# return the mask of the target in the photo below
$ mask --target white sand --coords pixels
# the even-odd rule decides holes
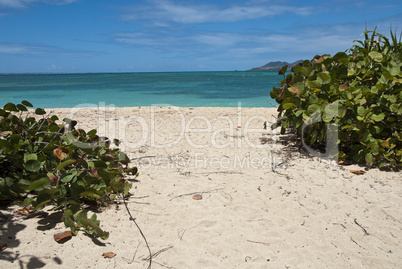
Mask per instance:
[[[300,154],[295,147],[282,145],[288,138],[263,129],[263,121],[275,122],[276,109],[250,108],[143,108],[105,108],[102,115],[97,109],[81,109],[74,114],[68,109],[55,109],[56,115],[65,115],[79,121],[78,127],[88,130],[94,128],[111,138],[117,137],[123,140],[124,150],[138,167],[140,173],[139,182],[133,185],[129,208],[146,237],[153,255],[152,268],[402,268],[402,196],[401,173],[369,170],[363,175],[352,174],[349,169],[362,170],[358,165],[339,166],[332,162]],[[55,243],[53,234],[67,230],[63,223],[51,224],[43,220],[12,217],[10,212],[2,210],[0,245],[7,244],[7,248],[0,253],[0,268],[148,268],[148,252],[143,239],[128,215],[124,205],[113,205],[98,215],[102,228],[110,232],[110,238],[97,244],[82,233],[63,244]],[[101,256],[106,252],[113,252],[117,254],[113,259],[106,259]],[[193,200],[193,194],[202,194],[202,200]]]

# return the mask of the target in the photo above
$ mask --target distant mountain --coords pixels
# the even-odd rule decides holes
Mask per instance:
[[[301,60],[291,63],[279,61],[270,62],[263,66],[259,67],[253,68],[247,71],[279,71],[283,66],[288,65],[288,70],[289,70],[294,66],[304,61],[302,60]]]

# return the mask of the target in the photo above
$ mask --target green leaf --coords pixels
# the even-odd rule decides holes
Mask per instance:
[[[286,73],[288,66],[289,65],[286,65],[284,66],[279,70],[278,75],[284,75]]]
[[[301,67],[300,72],[302,75],[306,77],[310,76],[310,72],[311,73],[313,69],[309,67]]]
[[[80,193],[80,196],[84,197],[85,196],[92,199],[97,199],[101,196],[99,194],[93,191],[87,191]]]
[[[339,102],[338,100],[334,102],[325,107],[324,114],[323,112],[322,118],[324,122],[329,122],[336,116],[338,116],[338,112]]]
[[[322,83],[326,84],[330,82],[331,80],[331,76],[329,74],[322,72],[318,74],[318,77],[321,79]]]
[[[45,110],[41,108],[37,108],[35,111],[35,114],[39,115],[43,115],[46,114]]]
[[[10,143],[10,142],[6,140],[0,139],[0,147],[3,148],[10,150],[13,150],[14,148]]]
[[[320,106],[316,104],[311,104],[313,105],[310,105],[307,109],[306,113],[310,116],[315,113],[318,112],[320,112],[321,107]]]
[[[24,99],[21,103],[26,106],[29,107],[33,107],[33,105],[29,102],[25,100]]]
[[[17,104],[17,107],[19,111],[28,111],[28,109],[24,106],[20,104]]]
[[[333,56],[333,60],[336,61],[338,61],[343,58],[348,58],[348,55],[344,52],[339,52],[337,53]]]
[[[75,159],[72,159],[65,161],[59,164],[56,168],[57,170],[61,170],[70,165],[76,162],[76,160]]]
[[[106,162],[102,161],[97,160],[99,161],[94,161],[93,163],[95,168],[107,168],[107,166]]]
[[[59,120],[59,119],[56,115],[52,115],[54,116],[51,116],[50,120],[54,122],[55,121]]]
[[[132,161],[129,158],[124,152],[120,151],[119,154],[119,159],[121,163],[126,164],[130,163]]]
[[[310,104],[314,104],[318,102],[318,98],[316,94],[313,94],[309,96],[309,102]]]
[[[377,115],[375,114],[374,113],[371,117],[373,120],[378,122],[383,120],[385,118],[385,114],[383,113],[381,113]]]
[[[68,183],[72,181],[75,176],[76,175],[68,174],[66,175],[65,176],[61,178],[61,181],[64,183]]]
[[[95,135],[96,137],[97,130],[95,129],[91,129],[93,130],[90,130],[87,134],[88,137],[93,138]]]
[[[98,175],[105,179],[113,179],[116,175],[116,174],[110,171],[108,171],[105,169],[101,169],[103,168],[97,170],[98,174]]]
[[[89,219],[80,219],[81,223],[86,227],[90,227],[96,231],[96,233],[101,239],[106,240],[108,239],[109,235],[109,233],[104,231],[97,225],[91,220]]]
[[[365,160],[367,165],[372,166],[374,162],[374,157],[371,153],[367,153],[365,157]]]
[[[389,71],[388,73],[388,71],[384,69],[383,71],[382,69],[382,74],[388,81],[392,81],[394,80],[394,76],[391,75]]]
[[[359,106],[357,109],[357,114],[360,116],[364,116],[366,111],[366,110],[363,106]]]
[[[345,105],[340,105],[338,108],[338,116],[341,118],[345,117],[347,108],[346,107]]]
[[[8,111],[19,112],[19,111],[16,106],[16,105],[12,103],[8,103],[4,106],[4,110]]]
[[[23,202],[24,206],[28,206],[32,205],[33,198],[25,198]]]
[[[286,103],[282,105],[282,108],[285,110],[287,110],[296,106],[292,103]]]
[[[87,162],[83,159],[77,159],[77,161],[80,165],[86,169],[88,169],[88,167],[89,167]]]
[[[38,160],[38,159],[37,155],[32,153],[32,154],[27,153],[25,154],[24,155],[24,161],[25,163],[31,160],[35,160],[34,161]]]
[[[49,185],[50,184],[50,180],[47,178],[42,178],[44,179],[40,179],[33,182],[29,185],[28,190],[32,191],[37,189],[42,188],[45,186]]]
[[[383,60],[383,55],[379,52],[375,51],[372,51],[368,54],[374,61],[378,62],[382,62]]]
[[[35,211],[38,210],[42,209],[44,207],[48,204],[52,202],[51,201],[50,199],[48,200],[46,200],[38,204],[34,209]]]
[[[297,65],[292,67],[292,71],[296,74],[301,73],[302,67],[303,66]]]
[[[398,109],[400,105],[396,104],[392,104],[390,107],[391,112],[395,113],[398,112]]]
[[[39,172],[39,171],[41,167],[41,165],[39,161],[35,160],[28,160],[28,161],[24,163],[24,168],[29,171],[32,172]]]

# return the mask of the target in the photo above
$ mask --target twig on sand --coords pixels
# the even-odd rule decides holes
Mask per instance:
[[[249,240],[247,240],[248,242],[253,243],[262,244],[268,246],[270,246],[270,244],[268,243],[261,242]]]
[[[155,262],[155,261],[153,262],[165,268],[170,269],[175,269],[177,268],[169,266],[159,263],[160,262]]]
[[[358,223],[356,219],[354,219],[354,223],[360,227],[363,231],[365,235],[369,235],[369,234],[365,228],[360,224]]]
[[[212,193],[225,189],[223,188],[218,188],[213,190],[200,192],[195,192],[179,195],[174,197],[169,200],[170,201],[174,199],[180,198],[186,196],[194,195],[199,194]]]
[[[134,262],[138,249],[140,245],[140,243],[139,241],[135,252],[131,261],[130,260],[123,257],[121,257],[129,263],[127,264],[132,264]]]
[[[148,158],[153,158],[157,157],[153,155],[151,156],[144,156],[136,158],[130,159],[133,160],[138,160]]]
[[[243,172],[239,171],[212,171],[210,172],[206,172],[194,173],[197,174],[206,174],[204,175],[209,176],[211,174],[243,174]]]
[[[350,236],[350,240],[354,243],[361,248],[366,249],[363,247],[359,244],[351,237]]]
[[[129,209],[128,208],[127,202],[124,196],[123,197],[123,201],[126,209],[129,215],[130,219],[131,220],[132,220],[138,229],[145,242],[150,256],[149,257],[149,264],[147,268],[147,269],[151,269],[152,263],[152,254],[147,240],[141,229],[133,217]]]
[[[167,247],[162,249],[151,255],[146,258],[142,259],[145,261],[145,260],[149,260],[156,257],[157,256],[162,253],[172,248],[173,248],[173,246],[169,246]]]
[[[150,196],[148,195],[144,196],[138,197],[131,197],[131,199],[140,199],[147,198]]]

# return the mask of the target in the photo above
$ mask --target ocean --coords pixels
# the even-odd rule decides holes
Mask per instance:
[[[278,86],[283,77],[276,72],[260,72],[235,71],[231,72],[172,72],[150,73],[99,73],[77,74],[0,74],[0,106],[3,107],[8,101],[16,104],[24,100],[31,102],[35,107],[48,108],[70,108],[78,106],[95,107],[101,105],[121,107],[153,106],[151,105],[166,106],[193,107],[237,107],[240,103],[241,107],[271,107],[278,104],[268,96],[273,86]]]

